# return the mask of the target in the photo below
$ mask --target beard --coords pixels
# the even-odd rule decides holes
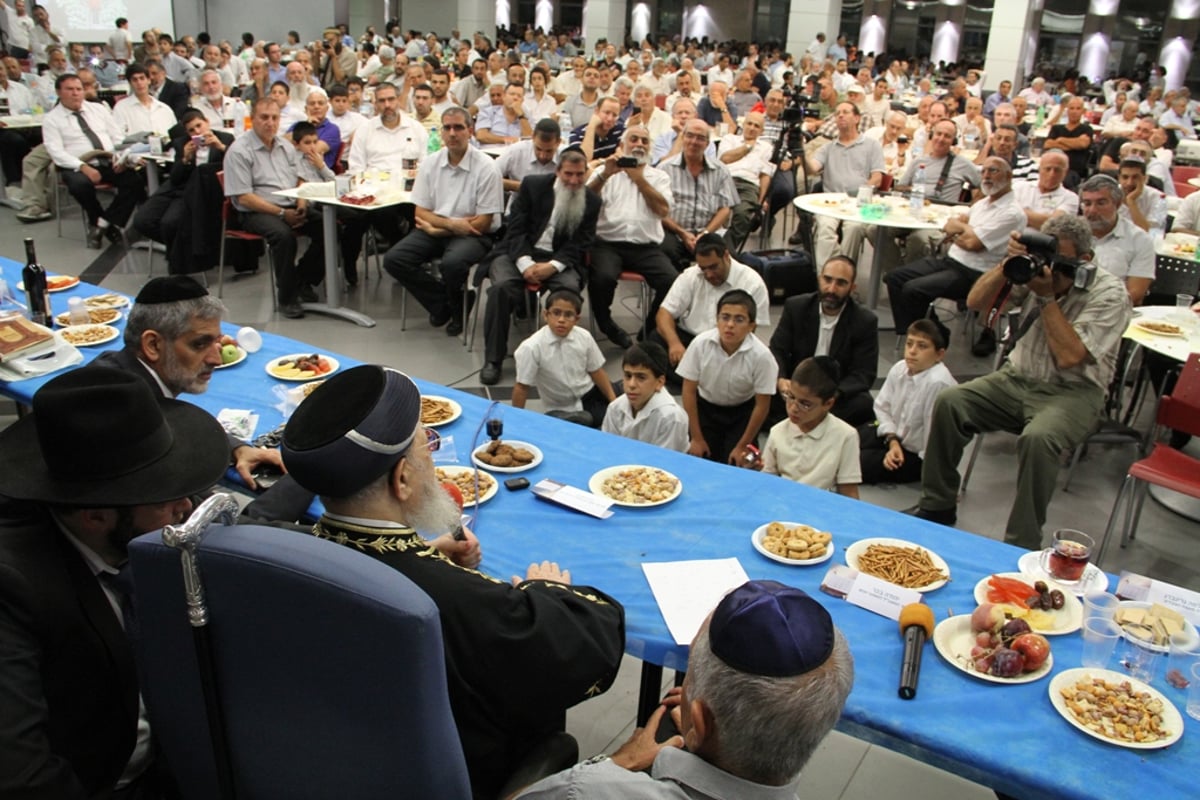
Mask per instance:
[[[990,198],[1004,193],[1009,188],[1009,184],[1001,182],[989,181],[981,181],[980,190],[983,195]]]
[[[289,84],[289,96],[288,105],[297,105],[302,108],[305,106],[307,98],[311,88],[307,81],[295,84]]]
[[[461,513],[457,505],[436,479],[431,463],[420,466],[422,473],[420,490],[404,507],[403,512],[406,523],[424,536],[434,538],[455,530],[460,525]]]
[[[556,231],[560,231],[572,236],[581,223],[586,207],[585,189],[571,189],[566,187],[560,179],[556,179],[554,186],[555,199],[551,219],[551,223]]]
[[[164,348],[164,352],[159,375],[165,386],[176,396],[183,393],[198,394],[203,393],[207,390],[209,383],[206,378],[211,376],[212,367],[207,364],[202,364],[199,371],[194,373],[189,373],[181,363],[172,346]]]
[[[827,312],[835,312],[840,310],[846,303],[848,297],[840,297],[834,293],[830,292],[825,292],[820,295],[821,306],[823,310]]]

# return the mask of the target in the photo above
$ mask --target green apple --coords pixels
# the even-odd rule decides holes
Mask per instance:
[[[229,364],[237,360],[240,354],[237,346],[233,344],[227,344],[221,347],[221,354],[222,364]]]

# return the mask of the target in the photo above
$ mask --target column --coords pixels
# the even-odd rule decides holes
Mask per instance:
[[[495,25],[509,28],[512,23],[513,11],[510,0],[494,0],[495,10]]]
[[[857,41],[860,52],[865,54],[872,53],[882,53],[886,48],[886,40],[890,25],[890,19],[891,3],[886,0],[864,0],[861,25]]]
[[[796,1],[791,3],[788,22],[787,51],[793,54],[797,64],[818,32],[823,32],[826,37],[826,44],[833,44],[839,34],[842,4],[841,0],[826,0],[826,2],[809,3]],[[849,37],[854,32],[846,32]]]
[[[630,15],[630,38],[635,42],[642,42],[650,32],[652,27],[651,23],[655,14],[657,3],[652,0],[638,0],[632,4]]]
[[[965,0],[942,0],[937,11],[930,59],[935,64],[942,61],[949,63],[957,61],[966,13]]]
[[[596,42],[601,38],[618,45],[624,40],[624,23],[626,8],[626,0],[587,0],[584,7],[583,18],[583,35],[586,52],[590,55]]]
[[[1168,90],[1173,90],[1181,87],[1188,72],[1197,38],[1200,33],[1200,0],[1174,0],[1164,26],[1158,63],[1166,69],[1165,83]]]
[[[463,36],[470,37],[477,31],[482,31],[490,40],[494,39],[495,29],[497,25],[497,0],[459,0],[457,19],[453,27],[457,27]]]
[[[535,28],[539,28],[543,31],[548,33],[554,25],[555,6],[552,0],[537,0],[535,7]]]
[[[1081,75],[1087,77],[1094,83],[1099,83],[1107,78],[1109,57],[1112,37],[1115,27],[1119,0],[1092,0],[1084,24],[1077,67]]]
[[[385,0],[350,0],[348,9],[350,32],[356,39],[362,35],[367,25],[373,25],[377,33],[383,36],[386,32],[383,27],[386,20]]]
[[[984,89],[997,90],[1002,80],[1012,80],[1016,91],[1022,87],[1025,79],[1032,66],[1032,60],[1036,51],[1038,30],[1040,26],[1040,0],[1004,0],[1002,13],[999,2],[994,9],[990,26],[985,63]]]

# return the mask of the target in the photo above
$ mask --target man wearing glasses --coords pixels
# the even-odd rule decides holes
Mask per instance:
[[[447,335],[459,335],[463,329],[463,295],[466,278],[472,264],[479,262],[492,246],[491,234],[499,227],[503,210],[502,177],[492,158],[469,145],[473,131],[469,114],[464,108],[454,107],[442,113],[443,149],[424,160],[418,173],[411,197],[415,210],[415,230],[388,251],[384,259],[384,268],[418,299],[429,312],[429,322],[434,328],[446,325]],[[441,257],[440,279],[424,267],[431,259]]]
[[[697,116],[686,123],[681,134],[683,152],[660,161],[658,167],[669,177],[673,196],[670,215],[662,221],[666,232],[662,248],[678,271],[685,269],[693,260],[697,240],[700,236],[724,230],[729,223],[732,207],[738,204],[739,197],[728,168],[706,152],[710,144],[710,127]]]

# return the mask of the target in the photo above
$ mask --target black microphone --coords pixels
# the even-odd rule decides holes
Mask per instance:
[[[904,639],[904,652],[899,685],[899,696],[903,699],[913,699],[916,695],[923,647],[927,639],[933,635],[934,625],[934,616],[932,610],[924,603],[913,603],[902,607],[899,619],[899,626]]]

